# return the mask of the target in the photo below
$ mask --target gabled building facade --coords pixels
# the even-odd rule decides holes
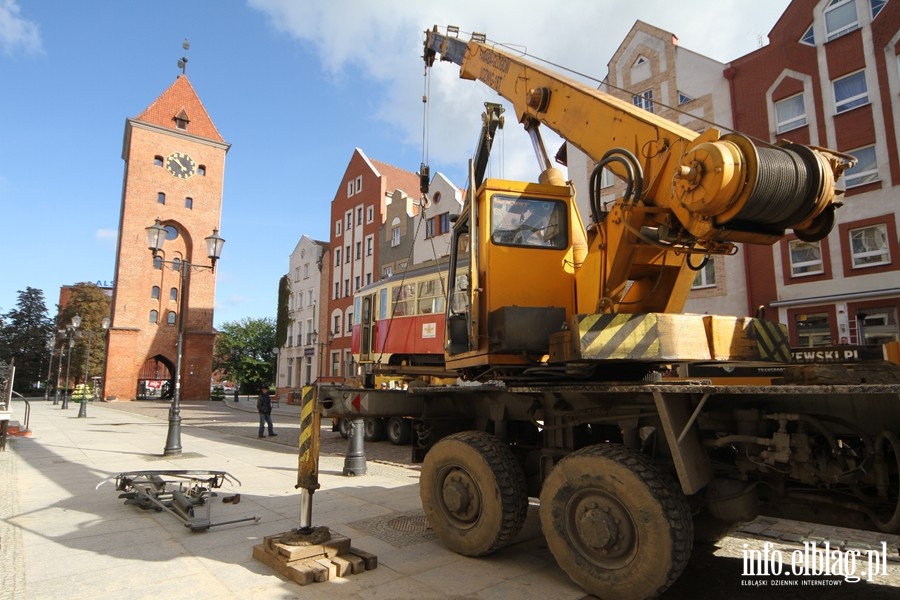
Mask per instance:
[[[326,362],[323,366],[322,381],[339,381],[352,371],[353,358],[351,349],[353,314],[353,295],[356,290],[375,281],[380,276],[377,267],[379,263],[377,239],[383,223],[387,196],[399,189],[413,197],[420,186],[417,174],[368,158],[361,149],[355,148],[331,205],[331,224],[330,256],[328,264],[330,283],[327,317],[328,330],[318,332],[325,345],[323,351]]]
[[[758,248],[752,262],[769,267],[750,291],[753,303],[771,308],[768,316],[787,324],[793,346],[878,343],[900,338],[900,248],[898,244],[898,189],[900,166],[898,141],[900,100],[900,3],[881,0],[793,0],[771,31],[768,45],[732,62],[725,74],[731,86],[736,129],[772,143],[781,140],[826,147],[855,156],[859,163],[842,177],[846,192],[843,206],[836,211],[836,225],[828,237],[818,242],[804,242],[791,236],[770,248]]]

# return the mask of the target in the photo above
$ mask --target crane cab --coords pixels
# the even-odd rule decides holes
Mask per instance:
[[[584,231],[571,188],[565,186],[487,179],[461,214],[454,226],[449,281],[452,286],[447,314],[446,365],[448,369],[462,369],[513,366],[525,367],[548,353],[550,334],[564,328],[575,307],[575,274],[577,253],[572,247],[584,242]]]

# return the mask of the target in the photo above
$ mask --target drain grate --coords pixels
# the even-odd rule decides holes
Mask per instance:
[[[404,515],[393,519],[388,522],[389,527],[399,532],[406,533],[420,533],[429,531],[430,527],[424,514],[413,515]]]

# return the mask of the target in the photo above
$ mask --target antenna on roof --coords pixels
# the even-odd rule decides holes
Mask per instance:
[[[182,74],[186,74],[186,67],[188,60],[187,56],[183,56],[178,62],[178,67],[182,69]],[[185,38],[182,44],[183,49],[186,51],[188,50],[190,46],[189,42],[187,38]]]

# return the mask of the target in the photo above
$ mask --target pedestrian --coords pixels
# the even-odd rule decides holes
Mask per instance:
[[[257,404],[257,408],[259,413],[259,425],[258,438],[264,438],[266,425],[268,426],[268,431],[269,437],[273,437],[277,436],[273,429],[273,424],[271,418],[272,405],[268,386],[263,386],[260,391]]]

